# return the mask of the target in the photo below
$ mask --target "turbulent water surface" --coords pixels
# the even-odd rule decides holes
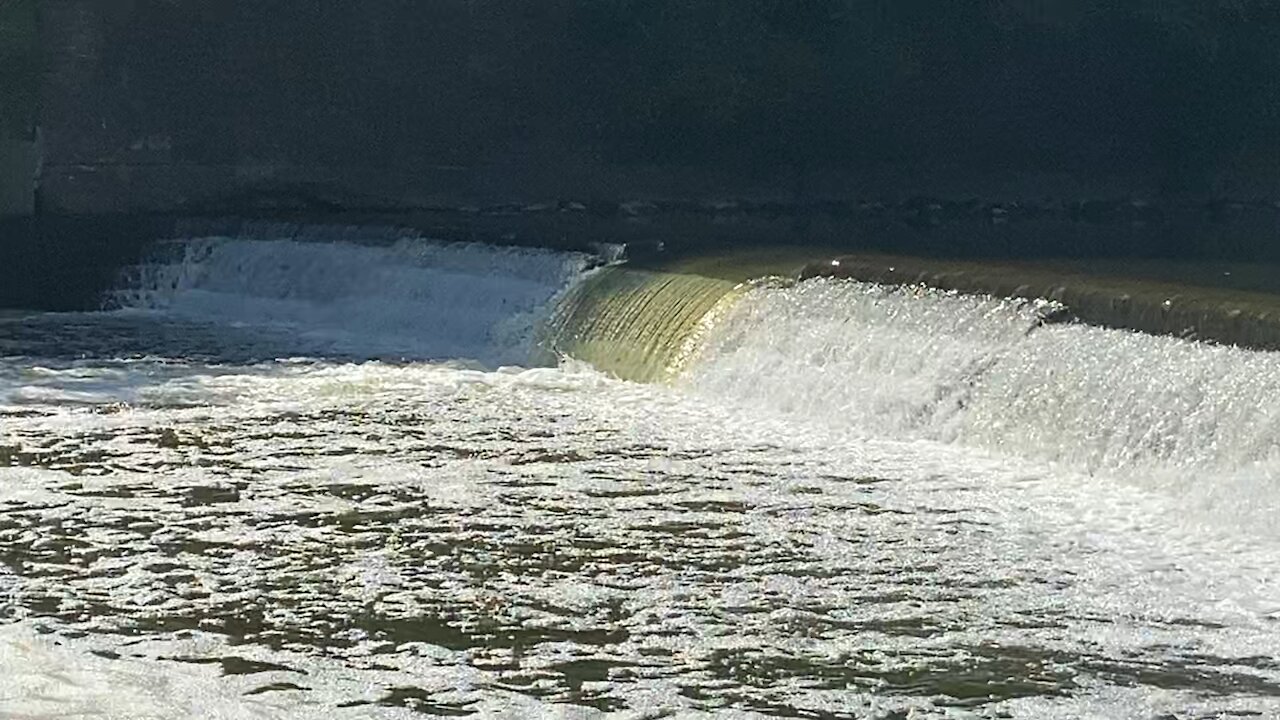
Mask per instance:
[[[554,368],[526,368],[539,320],[590,262],[582,256],[405,241],[388,246],[213,239],[175,243],[130,275],[102,313],[0,316],[0,716],[142,718],[735,716],[833,718],[1262,718],[1280,715],[1280,533],[1275,528],[1280,362],[1277,356],[1076,326],[1042,325],[1032,305],[831,281],[750,290],[671,387],[617,382],[569,360]]]

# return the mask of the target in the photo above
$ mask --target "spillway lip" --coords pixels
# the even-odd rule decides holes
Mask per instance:
[[[847,279],[889,286],[918,285],[965,294],[1052,301],[1057,306],[1045,315],[1045,323],[1073,322],[1256,350],[1280,351],[1280,293],[1213,286],[1213,282],[1195,284],[1156,279],[1121,270],[1107,273],[1081,271],[1065,262],[1060,269],[1051,263],[985,262],[944,260],[873,254],[847,254],[809,262],[798,274],[800,280],[823,277]]]
[[[890,287],[920,287],[949,293],[1011,299],[1027,303],[1036,321],[1027,332],[1046,326],[1077,323],[1255,350],[1280,351],[1280,294],[1175,282],[1132,275],[1083,272],[1075,268],[1007,261],[977,262],[866,254],[851,255],[826,248],[788,247],[743,248],[719,253],[655,255],[612,264],[588,275],[569,293],[543,337],[549,358],[574,357],[622,379],[663,382],[678,376],[698,356],[703,339],[738,299],[758,289],[784,288],[818,278],[843,279]]]
[[[615,266],[636,278],[681,275],[728,283],[735,297],[760,287],[783,287],[812,278],[839,278],[891,287],[918,286],[942,291],[1032,302],[1039,326],[1076,323],[1260,351],[1280,351],[1280,287],[1255,288],[1222,286],[1222,278],[1236,284],[1240,279],[1199,266],[1183,264],[1178,278],[1162,277],[1137,261],[1114,263],[1110,269],[1087,268],[1082,261],[965,261],[876,254],[855,254],[827,247],[760,247],[696,254],[660,254],[629,259]],[[709,314],[671,356],[665,378],[677,373],[697,354],[694,347],[718,314]],[[1253,274],[1266,274],[1261,265]]]
[[[555,310],[539,330],[539,362],[554,362],[567,357],[587,362],[605,373],[625,380],[663,383],[675,379],[697,357],[709,332],[743,296],[757,288],[785,288],[797,283],[806,264],[831,249],[777,246],[741,248],[714,253],[686,254],[659,252],[626,254],[625,260],[585,272],[558,302]]]

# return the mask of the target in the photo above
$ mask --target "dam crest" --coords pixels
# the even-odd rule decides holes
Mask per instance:
[[[120,312],[164,312],[216,322],[264,324],[278,337],[302,329],[296,355],[391,360],[472,360],[485,365],[553,365],[569,357],[623,380],[661,383],[805,416],[855,436],[927,440],[1063,464],[1085,472],[1237,471],[1280,461],[1280,412],[1271,405],[1280,394],[1280,356],[1226,343],[1241,338],[1257,348],[1271,347],[1273,313],[1264,294],[1074,276],[1047,286],[1045,270],[946,265],[929,275],[922,260],[833,257],[818,249],[784,249],[690,258],[660,258],[609,264],[582,254],[405,239],[378,243],[210,238],[165,242],[108,299]],[[1156,335],[1141,323],[1176,319]]]

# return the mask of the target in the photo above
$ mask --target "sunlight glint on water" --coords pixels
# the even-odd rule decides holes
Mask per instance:
[[[1275,562],[1280,543],[1265,521],[1274,504],[1270,402],[1279,364],[1274,356],[1074,326],[1042,326],[1035,306],[829,281],[749,291],[675,388],[615,382],[584,367],[480,369],[521,362],[530,348],[493,329],[531,323],[584,266],[584,257],[422,243],[372,247],[224,241],[182,244],[173,261],[142,269],[111,313],[0,319],[0,605],[0,715],[20,717],[422,717],[689,716],[1126,718],[1256,716],[1280,714],[1280,589]],[[421,360],[480,359],[480,367]]]
[[[1244,522],[1254,531],[1280,535],[1272,516],[1280,491],[1280,355],[1071,324],[1044,324],[1034,303],[962,296],[926,289],[892,289],[841,281],[816,280],[788,288],[762,288],[753,292],[718,329],[682,385],[699,394],[787,412],[864,437],[916,438],[979,448],[1007,456],[1054,461],[1062,471],[1098,474],[1100,482],[1124,482],[1165,489],[1193,508],[1213,511],[1206,521],[1225,526]]]

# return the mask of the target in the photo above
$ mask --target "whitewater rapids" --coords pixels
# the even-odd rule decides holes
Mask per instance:
[[[682,372],[665,385],[618,382],[568,357],[554,367],[530,367],[545,318],[596,262],[582,255],[401,240],[377,244],[216,238],[172,242],[126,276],[103,312],[0,317],[0,715],[7,717],[193,718],[681,716],[864,718],[1164,718],[1280,715],[1280,533],[1275,532],[1280,356],[1081,326],[1044,324],[1035,304],[828,280],[751,288],[716,322]]]

